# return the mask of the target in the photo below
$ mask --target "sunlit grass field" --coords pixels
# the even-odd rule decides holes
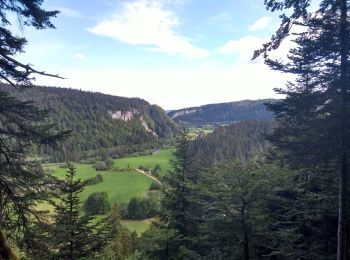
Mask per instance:
[[[144,175],[135,171],[134,168],[141,166],[153,169],[158,163],[161,167],[161,171],[160,175],[166,175],[170,167],[169,160],[172,156],[172,149],[156,151],[153,155],[123,158],[114,161],[114,169],[107,171],[96,171],[92,164],[74,164],[76,168],[76,178],[82,180],[93,177],[100,173],[103,177],[103,181],[94,185],[87,186],[80,196],[81,201],[84,202],[92,192],[107,192],[110,203],[126,204],[134,197],[142,197],[147,193],[152,182],[152,180]],[[132,220],[123,220],[123,224],[131,230],[140,233],[144,232],[150,224],[150,220],[130,221]],[[64,179],[68,168],[60,168],[58,164],[52,164],[48,165],[44,165],[44,168],[52,170],[53,174],[59,178]],[[52,206],[43,204],[39,206],[41,210],[52,210]]]
[[[161,150],[151,155],[134,157],[129,157],[115,160],[115,166],[121,168],[136,168],[140,166],[146,167],[152,169],[158,164],[160,165],[161,169],[160,175],[162,176],[166,175],[170,168],[169,159],[173,158],[172,157],[172,153],[175,149],[164,149],[166,150]]]
[[[77,178],[84,179],[90,178],[100,174],[103,176],[103,181],[94,185],[88,186],[86,188],[82,193],[80,197],[81,201],[85,201],[91,193],[96,192],[100,192],[104,191],[108,193],[108,196],[110,203],[128,203],[132,197],[142,197],[148,191],[151,184],[152,180],[143,175],[132,170],[123,172],[107,171],[96,171],[93,167],[93,165],[75,164],[77,171]],[[66,173],[67,169],[57,168],[53,174],[60,178],[64,178]]]

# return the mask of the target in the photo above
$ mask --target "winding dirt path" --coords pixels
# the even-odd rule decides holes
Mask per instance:
[[[148,177],[152,179],[161,185],[163,184],[155,177],[149,174],[144,171],[137,168],[134,168],[136,171],[142,174],[143,174]]]

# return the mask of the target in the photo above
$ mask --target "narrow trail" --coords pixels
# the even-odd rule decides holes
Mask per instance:
[[[148,177],[152,179],[161,185],[163,184],[155,177],[149,174],[144,171],[137,168],[134,168],[136,171],[142,174],[143,174]]]

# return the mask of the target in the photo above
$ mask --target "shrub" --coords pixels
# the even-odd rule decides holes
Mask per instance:
[[[108,169],[111,169],[112,168],[114,164],[114,160],[112,158],[108,158],[105,162]]]
[[[150,186],[149,190],[161,190],[162,186],[160,183],[156,182],[152,182]]]
[[[103,176],[101,174],[97,174],[96,176],[86,179],[83,181],[87,184],[85,185],[94,185],[103,181]]]
[[[90,194],[86,201],[85,202],[83,208],[87,215],[88,214],[93,215],[100,214],[104,214],[108,212],[111,208],[110,204],[108,200],[108,194],[105,192],[95,192],[91,194]]]
[[[97,162],[95,166],[96,171],[104,171],[108,170],[108,168],[105,162],[101,161],[99,162]]]
[[[131,219],[140,219],[141,215],[142,215],[141,210],[140,203],[140,199],[136,198],[132,198],[129,203],[128,206],[128,217]]]
[[[97,182],[102,182],[103,180],[103,176],[101,174],[97,174],[95,178],[99,181]]]
[[[157,216],[159,213],[160,204],[159,206],[159,200],[160,199],[155,196],[148,196],[140,199],[138,198],[132,198],[129,203],[127,209],[127,217],[130,219],[143,219]]]
[[[118,204],[118,207],[120,211],[121,217],[123,219],[127,219],[129,218],[128,209],[128,204],[126,203],[120,203],[122,204]]]
[[[161,170],[161,166],[158,164],[157,163],[152,171],[152,174],[156,176],[158,176],[160,174]]]

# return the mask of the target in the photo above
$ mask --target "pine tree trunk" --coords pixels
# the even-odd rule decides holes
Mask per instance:
[[[3,231],[0,228],[0,259],[11,260],[18,260],[18,258],[13,252],[11,248],[8,244],[6,237]]]
[[[347,163],[346,158],[343,158],[341,163],[340,184],[339,182],[340,187],[339,198],[339,207],[338,230],[338,239],[337,260],[346,260],[347,258],[347,237],[346,235],[347,231],[347,227],[346,223],[347,221],[346,217],[347,207],[347,173],[348,175],[347,168]]]
[[[341,15],[340,20],[340,31],[341,63],[341,73],[340,77],[341,89],[341,109],[340,113],[341,121],[340,137],[341,145],[340,149],[341,153],[340,164],[339,192],[339,205],[338,228],[337,260],[347,260],[347,229],[346,225],[347,221],[346,217],[347,209],[347,182],[348,177],[347,156],[347,142],[348,144],[346,133],[347,129],[346,128],[347,113],[346,109],[347,95],[347,77],[348,67],[347,63],[348,59],[347,54],[348,53],[347,46],[348,41],[347,22],[347,5],[346,0],[340,0],[340,7]]]
[[[249,242],[247,232],[244,226],[244,258],[245,260],[249,260],[250,259],[249,248]]]

